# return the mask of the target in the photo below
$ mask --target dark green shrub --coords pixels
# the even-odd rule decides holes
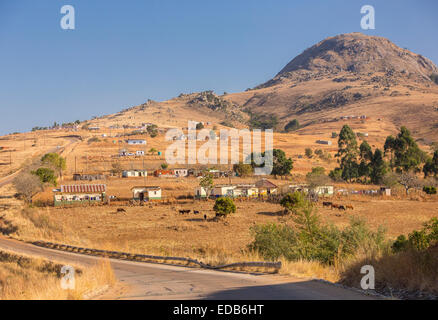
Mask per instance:
[[[300,127],[300,125],[297,119],[295,119],[291,121],[285,126],[285,131],[288,132],[295,131],[299,129]]]
[[[236,207],[233,200],[234,199],[222,197],[217,199],[213,208],[213,209],[216,213],[216,216],[226,216],[232,213],[236,213]]]
[[[425,186],[424,185],[423,190],[426,194],[432,195],[437,194],[437,190],[436,187],[432,186]]]

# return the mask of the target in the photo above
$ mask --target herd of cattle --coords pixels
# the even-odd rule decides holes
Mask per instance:
[[[331,209],[335,209],[347,211],[345,210],[349,209],[354,210],[354,207],[351,205],[344,205],[336,204],[332,202],[323,202],[323,207],[331,207]]]

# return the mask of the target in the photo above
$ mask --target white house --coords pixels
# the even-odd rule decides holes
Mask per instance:
[[[156,186],[136,186],[131,189],[133,195],[133,199],[136,200],[143,201],[156,200],[160,200],[162,196],[161,189],[160,187]]]
[[[129,139],[125,141],[130,145],[145,145],[147,144],[146,140],[142,139]]]
[[[328,140],[317,140],[316,143],[321,144],[327,145],[331,146],[332,145],[332,141]]]
[[[321,196],[330,196],[334,194],[334,187],[332,186],[326,185],[328,186],[318,186],[313,188],[313,191],[317,194]],[[295,191],[308,193],[310,189],[311,189],[309,185],[290,185],[289,188],[291,192],[295,192]]]
[[[138,150],[137,152],[136,150],[136,156],[144,156],[145,154],[146,153],[142,150]]]
[[[188,176],[188,169],[184,168],[176,168],[178,169],[173,169],[175,176],[180,177],[184,177]]]
[[[236,186],[234,185],[215,185],[213,189],[211,195],[215,197],[234,197],[234,191],[236,188]]]
[[[199,186],[195,188],[195,197],[198,198],[205,198],[207,197],[207,193],[205,189],[203,187]]]
[[[126,178],[131,177],[147,177],[147,170],[124,170],[122,173],[122,177]]]
[[[243,184],[241,185],[237,185],[233,192],[234,193],[234,197],[256,197],[258,194],[258,188],[253,184],[246,184],[248,185]]]

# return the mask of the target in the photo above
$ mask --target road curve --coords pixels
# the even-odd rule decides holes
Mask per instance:
[[[375,297],[365,295],[355,291],[312,280],[306,280],[276,275],[260,275],[221,271],[204,270],[192,268],[110,259],[113,268],[116,276],[120,282],[126,284],[128,289],[118,295],[110,297],[116,299],[130,299],[134,300],[143,299],[187,299],[262,300],[293,300],[298,299],[302,300],[343,299],[352,300],[375,299]],[[39,247],[0,236],[0,249],[12,251],[18,254],[24,254],[38,256],[50,260],[55,260],[87,266],[94,264],[101,258]]]

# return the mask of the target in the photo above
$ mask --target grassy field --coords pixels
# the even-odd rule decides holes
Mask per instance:
[[[18,255],[5,251],[0,251],[0,300],[50,300],[83,299],[88,297],[92,297],[93,293],[102,288],[108,288],[115,284],[115,277],[108,261],[104,261],[92,267],[84,268],[75,266],[75,289],[66,290],[61,287],[61,270],[62,266],[67,264],[60,262],[53,262],[27,256]]]

